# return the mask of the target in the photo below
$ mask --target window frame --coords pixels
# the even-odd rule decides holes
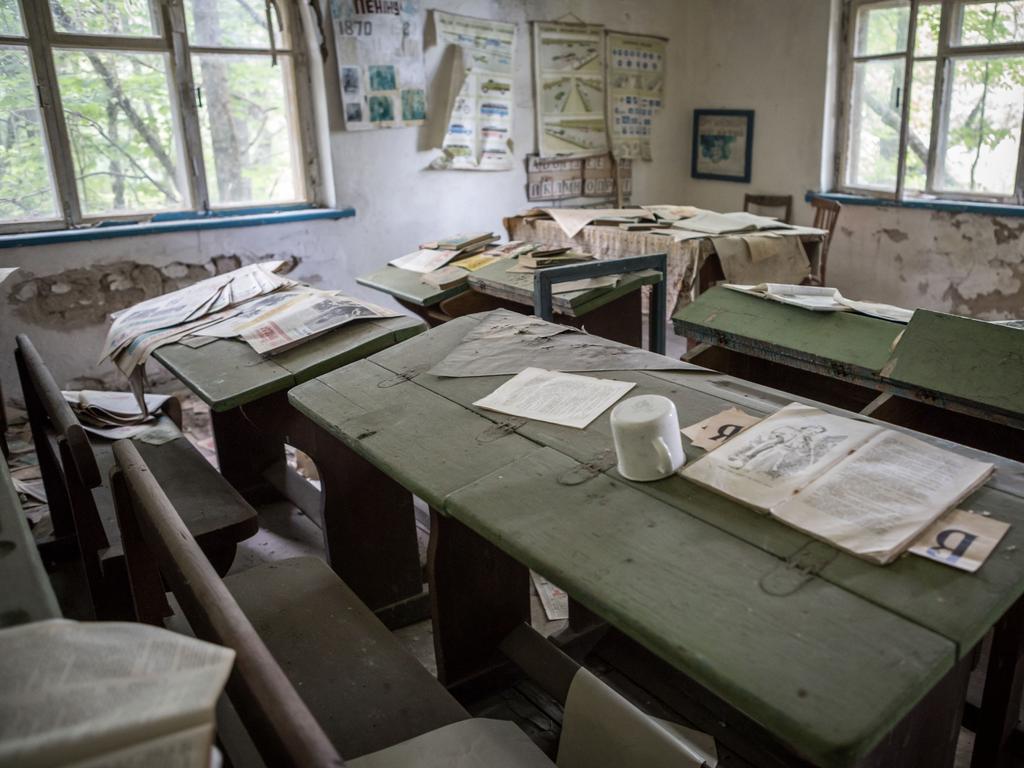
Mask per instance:
[[[323,196],[322,178],[316,145],[313,97],[304,26],[298,3],[267,1],[285,32],[281,45],[263,48],[192,46],[188,39],[184,0],[147,0],[159,28],[153,36],[127,36],[57,31],[48,0],[15,0],[20,11],[24,36],[0,35],[0,45],[27,49],[34,79],[58,217],[20,221],[0,221],[0,234],[79,228],[103,222],[136,222],[161,213],[207,213],[318,202]],[[167,56],[171,106],[175,124],[175,148],[186,200],[180,209],[138,210],[91,215],[82,213],[69,136],[56,74],[54,52],[56,48],[65,49],[157,53]],[[298,166],[294,169],[298,186],[296,200],[281,201],[254,200],[238,203],[211,205],[204,159],[195,83],[192,71],[192,54],[217,53],[285,58],[290,59],[291,81],[285,91],[293,113],[292,152]]]
[[[973,0],[845,0],[841,25],[841,61],[839,79],[836,138],[833,188],[839,192],[900,202],[906,200],[952,200],[1024,205],[1024,119],[1022,124],[1014,182],[1014,192],[1004,195],[937,189],[938,164],[943,155],[940,145],[945,136],[949,112],[946,108],[952,85],[950,70],[957,59],[971,56],[1024,54],[1024,41],[981,45],[955,45],[951,41],[957,7]],[[850,141],[853,124],[853,84],[855,64],[864,61],[887,60],[904,61],[896,183],[893,191],[847,184],[850,156]],[[931,129],[926,168],[926,181],[924,190],[907,193],[904,187],[914,61],[935,61],[935,76],[931,108]],[[909,6],[908,36],[906,49],[897,53],[874,55],[856,55],[856,23],[858,12],[864,6],[891,7]],[[918,9],[922,5],[939,5],[941,9],[939,32],[935,54],[915,55]]]

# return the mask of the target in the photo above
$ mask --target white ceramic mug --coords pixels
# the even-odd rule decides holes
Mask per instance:
[[[659,395],[641,395],[624,400],[613,409],[610,416],[613,439],[617,456],[619,473],[629,480],[645,482],[665,478],[677,471],[685,462],[677,413],[675,405],[670,399]]]

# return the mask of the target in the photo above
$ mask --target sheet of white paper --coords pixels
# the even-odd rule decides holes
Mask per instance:
[[[569,619],[568,596],[565,591],[556,586],[539,574],[531,572],[533,582],[542,606],[549,621],[564,620]]]
[[[14,272],[19,268],[15,267],[13,268],[0,268],[0,285]]]
[[[421,249],[393,260],[388,263],[396,267],[420,273],[431,272],[442,267],[459,255],[460,251]]]
[[[473,403],[478,407],[511,415],[583,429],[636,385],[632,382],[624,382],[563,373],[536,368],[526,368],[489,395]]]
[[[982,565],[1011,526],[1007,523],[961,509],[954,509],[934,522],[910,545],[909,552],[954,568],[974,572]]]
[[[615,217],[637,218],[643,220],[654,220],[654,215],[648,211],[639,208],[633,209],[590,209],[568,208],[545,208],[544,211],[550,215],[569,238],[573,238],[585,227],[596,219]]]
[[[556,283],[552,285],[552,294],[557,295],[600,288],[612,287],[618,284],[620,276],[616,275],[611,275],[599,277],[587,278],[561,283]]]

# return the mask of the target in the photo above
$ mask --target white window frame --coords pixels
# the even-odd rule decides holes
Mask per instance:
[[[267,0],[279,23],[284,24],[286,45],[263,48],[193,46],[189,44],[183,0],[148,0],[159,28],[152,37],[63,32],[55,29],[48,0],[18,0],[25,36],[0,35],[0,45],[27,48],[36,86],[58,214],[58,218],[0,222],[0,233],[16,233],[82,227],[102,221],[138,221],[152,214],[173,211],[202,213],[289,205],[298,202],[314,203],[323,197],[319,162],[316,152],[315,125],[309,64],[300,10],[298,2]],[[174,85],[170,94],[172,111],[177,122],[175,137],[180,170],[188,199],[182,208],[84,215],[80,204],[68,134],[52,53],[55,48],[159,53],[168,55],[170,78]],[[290,59],[293,84],[289,91],[294,118],[293,161],[299,187],[295,201],[277,202],[252,201],[243,203],[211,205],[205,168],[197,102],[191,64],[192,53],[249,54]]]
[[[1024,205],[1024,124],[1021,134],[1013,193],[1005,195],[984,194],[936,189],[937,168],[943,154],[939,145],[946,133],[944,129],[948,114],[945,106],[949,99],[952,85],[949,74],[953,60],[960,57],[993,54],[1024,54],[1024,42],[983,45],[954,45],[950,41],[960,0],[844,0],[842,23],[842,51],[835,160],[835,189],[841,192],[897,201],[908,200],[955,200]],[[862,60],[904,60],[904,80],[900,105],[901,115],[896,185],[893,191],[847,185],[850,138],[852,126],[852,108],[854,64]],[[909,114],[914,61],[934,60],[936,64],[930,139],[925,190],[907,193],[904,189]],[[856,21],[859,10],[865,6],[892,7],[909,6],[907,50],[897,53],[860,56],[856,54]],[[941,4],[940,26],[936,54],[915,57],[917,10],[922,4]]]

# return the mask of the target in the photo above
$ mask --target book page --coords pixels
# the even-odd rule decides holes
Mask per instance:
[[[213,709],[227,679],[235,653],[229,649],[144,624],[50,620],[6,629],[0,634],[0,764],[30,768],[73,765],[117,765],[155,739],[168,739],[177,745],[174,750],[163,750],[167,759],[149,759],[147,768],[177,767],[206,768],[213,729]],[[199,761],[187,763],[178,759],[184,753]],[[102,758],[116,754],[117,761]]]
[[[880,563],[890,562],[931,523],[981,485],[993,469],[993,465],[972,460],[895,431],[884,430],[851,456],[811,484],[790,501],[772,511],[778,519],[856,555]]]
[[[512,415],[577,428],[583,429],[636,385],[632,382],[624,382],[556,372],[535,368],[527,368],[488,395],[472,404],[478,407]]]
[[[793,403],[736,436],[725,445],[703,457],[682,471],[682,476],[762,511],[769,511],[787,500],[881,430],[879,426],[830,414],[812,407]]]

